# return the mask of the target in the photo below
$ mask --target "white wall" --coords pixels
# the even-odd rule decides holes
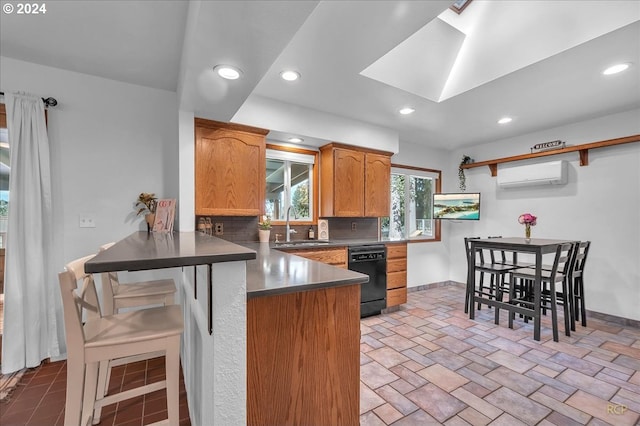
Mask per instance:
[[[490,176],[488,167],[466,169],[467,192],[481,192],[481,220],[477,222],[443,222],[442,231],[450,243],[450,280],[465,282],[466,263],[462,241],[464,236],[524,236],[524,228],[516,221],[519,215],[527,211],[538,216],[537,226],[532,228],[532,237],[590,240],[592,245],[586,267],[585,288],[586,309],[640,321],[640,167],[640,142],[589,151],[589,166],[579,167],[578,152],[563,155],[513,163],[508,165],[564,159],[569,163],[569,181],[567,185],[504,189],[497,188],[495,178]],[[640,109],[555,128],[514,138],[457,150],[451,154],[448,169],[454,178],[446,180],[445,191],[458,191],[456,173],[462,155],[466,154],[478,161],[482,161],[530,152],[530,147],[537,143],[560,139],[571,145],[575,145],[640,134]]]
[[[61,245],[55,260],[61,269],[65,262],[98,250],[99,246],[107,242],[118,240],[136,230],[145,229],[143,218],[135,216],[134,204],[139,192],[154,192],[158,197],[178,198],[178,114],[176,93],[133,85],[2,57],[0,63],[0,88],[5,92],[18,90],[58,99],[58,106],[49,111],[48,119],[49,139],[51,144],[56,236]],[[89,214],[95,218],[96,228],[78,228],[80,214]]]
[[[443,231],[442,240],[438,242],[417,242],[408,244],[407,265],[407,286],[412,287],[449,280],[449,256],[448,239]],[[448,169],[450,155],[447,151],[427,148],[421,145],[400,141],[399,152],[392,157],[392,164],[442,170],[442,181],[452,180],[455,176]]]

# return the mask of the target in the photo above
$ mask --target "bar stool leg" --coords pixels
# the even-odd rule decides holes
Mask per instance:
[[[94,404],[96,399],[96,395],[98,378],[98,362],[87,363],[85,372],[84,395],[82,409],[82,421],[81,425],[89,425],[93,424],[93,418]]]
[[[558,330],[557,313],[556,296],[555,287],[555,283],[550,283],[550,287],[551,295],[550,293],[551,305],[552,326],[553,334],[553,339],[555,342],[559,342]]]
[[[178,337],[175,342],[168,347],[166,354],[165,365],[167,384],[166,389],[168,413],[168,423],[171,425],[179,425],[179,356],[180,338]]]
[[[65,414],[64,425],[79,425],[82,411],[83,387],[76,384],[80,383],[84,384],[84,378],[85,374],[84,367],[84,362],[81,358],[80,360],[67,359],[67,380],[66,391]]]

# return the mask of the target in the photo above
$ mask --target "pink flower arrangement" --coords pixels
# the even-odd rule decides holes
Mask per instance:
[[[524,224],[528,227],[531,226],[535,226],[537,222],[537,217],[529,213],[525,213],[521,215],[520,215],[518,219],[519,224]]]

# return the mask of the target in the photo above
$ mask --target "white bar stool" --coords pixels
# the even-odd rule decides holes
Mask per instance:
[[[165,388],[167,394],[168,424],[179,424],[179,359],[180,341],[184,326],[181,306],[174,305],[145,309],[102,317],[92,274],[84,273],[84,265],[93,255],[71,261],[59,275],[60,287],[62,296],[67,347],[67,388],[64,425],[85,425],[99,422],[100,411],[103,406]],[[105,367],[111,359],[135,356],[152,352],[165,353],[166,380],[142,386],[105,397],[97,391],[99,369]],[[78,291],[77,282],[82,280],[82,288]],[[83,323],[83,316],[86,312],[86,318]]]

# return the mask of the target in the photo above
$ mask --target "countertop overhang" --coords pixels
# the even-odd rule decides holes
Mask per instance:
[[[200,265],[234,261],[250,260],[256,258],[256,252],[248,248],[214,237],[195,232],[157,233],[140,231],[134,233],[119,241],[109,249],[99,253],[85,264],[85,273],[95,273],[115,271],[136,271]]]

